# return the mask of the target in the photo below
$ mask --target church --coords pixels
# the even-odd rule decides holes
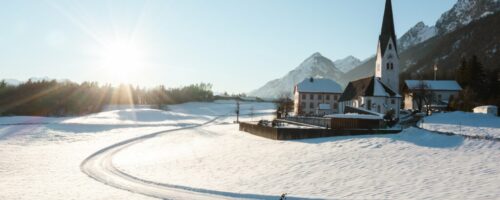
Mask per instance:
[[[341,96],[339,100],[339,113],[347,113],[356,110],[357,112],[374,113],[382,115],[392,112],[395,119],[399,119],[402,98],[399,93],[399,75],[400,71],[398,50],[397,45],[397,38],[395,32],[391,0],[386,0],[385,8],[381,33],[379,37],[377,50],[374,76],[364,78],[350,82]]]

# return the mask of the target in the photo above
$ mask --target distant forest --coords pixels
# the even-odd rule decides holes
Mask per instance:
[[[84,82],[80,84],[68,81],[62,82],[42,80],[44,81],[33,81],[29,80],[16,86],[7,85],[5,81],[0,81],[0,115],[6,116],[13,115],[42,116],[63,116],[80,115],[98,112],[102,110],[105,105],[114,104],[153,105],[160,107],[164,105],[183,103],[191,101],[213,101],[212,85],[204,83],[196,84],[178,88],[167,88],[160,86],[148,89],[141,88],[128,85],[121,85],[114,87],[110,85],[100,85],[95,82]]]

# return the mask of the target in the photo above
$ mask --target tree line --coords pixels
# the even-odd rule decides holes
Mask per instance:
[[[127,85],[111,86],[110,84],[100,85],[96,82],[84,82],[80,84],[68,81],[60,82],[53,80],[32,81],[28,81],[15,86],[9,85],[4,81],[0,81],[0,115],[58,116],[67,116],[88,114],[102,111],[103,107],[107,105],[121,104],[134,105],[153,105],[161,109],[164,105],[184,103],[191,101],[213,101],[212,85],[204,83],[194,84],[188,86],[175,88],[167,88],[162,85],[152,88],[141,88],[137,86]]]
[[[486,70],[477,56],[473,55],[468,59],[462,58],[460,65],[455,73],[456,81],[460,84],[463,89],[457,98],[452,101],[450,105],[453,109],[467,111],[471,111],[474,107],[482,105],[495,105],[500,107],[500,67],[492,70]]]

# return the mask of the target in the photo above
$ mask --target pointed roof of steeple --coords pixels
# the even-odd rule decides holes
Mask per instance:
[[[392,1],[390,0],[386,0],[385,9],[382,27],[380,36],[379,37],[379,41],[381,45],[382,55],[384,55],[390,38],[393,39],[394,45],[397,53],[397,38],[395,32],[393,15],[392,6]]]

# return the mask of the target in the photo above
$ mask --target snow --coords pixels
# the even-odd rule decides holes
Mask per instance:
[[[398,135],[386,135],[326,138],[295,141],[274,141],[237,131],[237,125],[212,125],[192,131],[179,132],[145,142],[127,149],[116,156],[114,162],[121,170],[139,177],[145,177],[149,180],[188,187],[192,189],[201,188],[209,189],[207,193],[226,191],[256,195],[277,195],[284,193],[298,197],[336,199],[480,199],[499,197],[498,187],[500,182],[498,161],[500,157],[500,144],[490,141],[466,140],[459,136],[448,136],[431,133],[414,128],[408,129]]]
[[[186,189],[196,189],[206,195],[221,195],[226,198],[275,199],[284,192],[295,198],[357,199],[491,199],[500,197],[500,164],[500,143],[488,140],[471,140],[458,136],[446,136],[415,128],[405,129],[401,134],[339,137],[291,141],[274,141],[238,131],[238,125],[232,123],[236,117],[226,115],[235,111],[236,105],[235,101],[219,101],[211,103],[199,102],[168,106],[168,112],[143,108],[108,111],[87,116],[62,118],[0,117],[0,122],[47,120],[51,124],[13,125],[0,125],[0,199],[151,199],[136,192],[128,192],[95,181],[80,171],[80,163],[91,154],[108,146],[130,138],[167,130],[203,123],[215,117],[221,118],[205,126],[166,133],[126,147],[112,156],[112,164],[122,171],[145,180],[176,186]],[[255,116],[240,116],[242,120],[272,119],[273,103],[241,103],[242,114],[255,114]],[[461,117],[459,113],[445,118],[470,119],[470,115]],[[498,121],[490,121],[489,125],[499,130]],[[481,115],[480,121],[492,120]]]
[[[343,72],[346,73],[349,71],[362,64],[362,61],[359,59],[353,56],[348,56],[342,59],[336,60],[333,62],[335,66],[336,67]]]
[[[424,123],[420,123],[420,126],[426,129],[436,131],[459,134],[459,135],[476,136],[500,138],[500,118],[496,116],[482,114],[461,112],[452,112],[450,113],[436,113],[431,116],[424,118]]]
[[[437,30],[435,26],[430,27],[426,25],[422,22],[419,22],[412,28],[405,33],[398,41],[399,47],[400,45],[400,51],[403,51],[409,48],[426,41],[431,38],[437,35]]]
[[[329,79],[315,78],[307,78],[298,84],[297,83],[297,88],[299,92],[323,93],[342,93],[342,89],[340,85],[334,81]]]

